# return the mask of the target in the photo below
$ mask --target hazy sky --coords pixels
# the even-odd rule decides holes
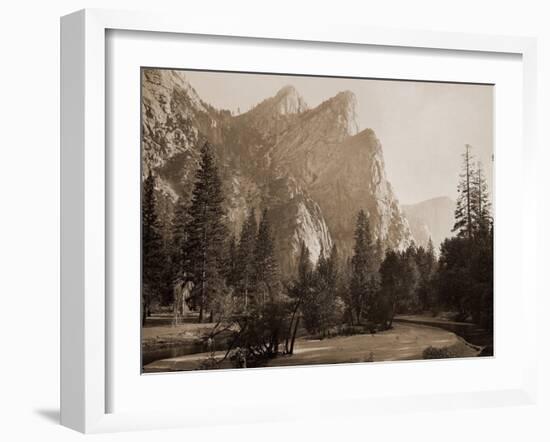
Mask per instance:
[[[400,202],[404,204],[414,203],[437,196],[456,197],[456,187],[461,164],[461,155],[467,143],[473,146],[473,152],[482,163],[491,189],[492,185],[493,121],[493,87],[488,85],[477,85],[399,81],[289,76],[185,71],[185,75],[204,101],[219,109],[245,112],[260,101],[273,95],[285,85],[293,85],[311,109],[341,91],[348,90],[354,92],[357,98],[357,121],[360,129],[373,128],[382,145],[388,177]]]

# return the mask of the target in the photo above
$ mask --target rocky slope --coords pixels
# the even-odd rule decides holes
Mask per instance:
[[[244,114],[232,116],[229,111],[218,110],[203,102],[181,72],[164,70],[147,69],[142,71],[142,136],[143,174],[152,168],[159,177],[159,189],[164,210],[169,214],[174,201],[180,196],[185,203],[189,201],[201,146],[207,140],[213,145],[224,187],[228,224],[235,235],[239,234],[242,223],[249,208],[268,208],[275,229],[277,250],[282,269],[287,273],[292,271],[301,240],[305,241],[315,262],[322,251],[328,252],[334,242],[345,255],[351,252],[356,213],[362,208],[367,210],[375,238],[381,238],[387,247],[405,247],[413,240],[410,229],[385,174],[382,147],[372,130],[358,131],[355,112],[355,95],[345,90],[311,110],[293,86],[285,87]]]

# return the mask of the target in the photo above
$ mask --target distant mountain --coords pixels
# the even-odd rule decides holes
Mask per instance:
[[[454,225],[454,219],[455,201],[447,197],[437,197],[432,199],[427,200],[411,205],[403,205],[402,208],[408,220],[415,242],[419,245],[426,246],[430,237],[431,237],[435,248],[438,249],[442,241],[446,238],[455,235],[451,232]]]
[[[368,129],[359,133],[356,118],[356,99],[353,93],[345,90],[311,110],[293,86],[286,86],[275,95],[266,99],[244,114],[234,116],[228,111],[216,109],[201,100],[181,71],[145,69],[142,80],[142,133],[143,175],[152,168],[159,177],[158,190],[167,218],[176,199],[189,203],[201,145],[208,140],[214,148],[223,184],[228,223],[237,237],[249,208],[268,208],[275,232],[279,260],[284,273],[293,269],[301,240],[307,244],[314,263],[321,252],[328,253],[334,242],[345,255],[351,254],[356,213],[363,208],[368,214],[374,238],[380,238],[385,247],[405,248],[413,239],[408,223],[385,175],[382,147],[374,132]]]

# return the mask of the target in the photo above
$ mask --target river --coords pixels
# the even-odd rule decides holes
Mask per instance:
[[[482,348],[482,350],[479,356],[493,356],[494,351],[493,342],[493,334],[491,331],[484,329],[473,323],[449,321],[421,316],[397,316],[393,321],[404,323],[424,325],[441,328],[452,332],[461,337],[469,343]]]

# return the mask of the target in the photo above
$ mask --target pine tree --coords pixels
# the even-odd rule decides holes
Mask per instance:
[[[426,252],[432,262],[435,263],[435,251],[433,243],[431,236],[429,238]]]
[[[254,254],[257,232],[257,224],[254,209],[250,209],[248,216],[243,225],[237,251],[236,268],[237,273],[235,283],[239,293],[243,300],[243,306],[245,310],[248,308],[249,299],[252,293],[254,270]]]
[[[185,252],[186,256],[186,267],[190,269],[195,282],[198,299],[199,313],[199,322],[202,322],[205,311],[213,302],[223,289],[223,255],[226,248],[227,231],[224,223],[223,196],[221,183],[210,145],[206,142],[201,151],[200,164],[196,174],[196,179],[189,210],[189,222],[186,229],[187,241]]]
[[[475,170],[472,164],[472,159],[467,147],[464,168],[466,172],[462,174],[458,189],[463,191],[457,205],[455,230],[459,232],[458,237],[448,238],[441,244],[439,260],[437,266],[437,272],[433,279],[434,285],[437,289],[441,306],[448,308],[454,311],[458,320],[472,320],[488,328],[492,328],[493,312],[493,274],[492,221],[487,184],[480,163]],[[469,203],[469,211],[466,211],[466,203]]]
[[[489,199],[488,187],[481,164],[479,161],[472,181],[472,223],[476,232],[487,234],[489,230],[490,224],[492,222],[491,211],[491,205]]]
[[[421,277],[418,264],[418,252],[421,250],[420,254],[423,255],[423,249],[411,244],[400,257],[401,261],[401,269],[399,275],[401,282],[402,291],[398,300],[398,308],[406,312],[416,312],[419,308],[418,289]]]
[[[155,191],[155,178],[151,169],[143,185],[142,210],[142,323],[143,325],[149,313],[151,302],[160,297],[160,286],[163,268],[163,250],[162,225],[159,218],[157,210],[157,201]]]
[[[335,322],[338,314],[337,303],[338,262],[338,254],[336,245],[333,245],[330,255],[326,258],[322,252],[317,264],[316,275],[314,279],[315,289],[315,297],[312,301],[317,307],[317,316],[316,320],[318,330],[324,337]]]
[[[356,318],[357,322],[360,322],[362,317],[364,308],[367,303],[369,292],[369,282],[371,271],[370,253],[371,239],[370,230],[368,220],[364,211],[360,210],[358,214],[356,223],[354,251],[352,259],[352,278],[350,284],[350,291],[352,304],[351,308]]]
[[[232,235],[229,241],[228,249],[226,259],[225,267],[225,271],[226,285],[232,287],[236,287],[237,277],[237,251],[238,253],[236,237]]]
[[[391,250],[387,250],[383,261],[380,267],[380,287],[379,317],[385,328],[391,327],[397,308],[398,303],[402,295],[403,290],[403,286],[401,274],[402,268],[400,257],[398,253]]]
[[[384,258],[384,250],[382,241],[380,237],[378,237],[375,244],[373,258],[373,262],[372,269],[374,273],[375,271],[375,276],[379,276],[378,272],[381,264]]]
[[[490,329],[492,328],[493,312],[493,224],[491,212],[491,206],[489,198],[488,186],[482,168],[481,163],[478,163],[477,169],[474,180],[474,190],[473,194],[474,206],[475,240],[475,246],[471,248],[472,258],[470,262],[472,278],[476,280],[476,295],[472,297],[472,303],[471,307],[473,319],[484,327]]]
[[[303,239],[300,243],[300,250],[298,262],[297,281],[301,286],[307,285],[311,278],[312,266],[309,249],[307,247]]]
[[[172,255],[173,271],[174,278],[182,278],[186,270],[185,267],[185,255],[184,251],[186,246],[187,239],[186,228],[190,221],[187,209],[181,197],[175,202],[174,214],[172,220],[172,247],[173,251]]]
[[[297,268],[297,274],[289,290],[289,294],[293,300],[290,322],[285,345],[286,353],[293,354],[295,340],[301,317],[299,313],[306,297],[310,294],[313,281],[313,277],[312,264],[310,258],[310,253],[304,241],[300,240],[300,249]]]
[[[328,280],[331,284],[331,285],[335,287],[338,281],[339,275],[339,257],[338,250],[336,244],[333,244],[328,260],[327,266],[328,272],[327,270]]]
[[[437,262],[433,243],[430,236],[424,257],[424,262],[421,271],[421,282],[420,286],[421,293],[420,298],[424,309],[433,309],[436,307],[435,284],[434,278],[437,270]]]
[[[466,143],[464,155],[463,153],[463,162],[462,171],[457,189],[458,191],[458,195],[455,212],[455,224],[453,228],[453,232],[458,232],[458,235],[464,237],[471,238],[473,231],[473,200],[472,196],[473,192],[473,181],[474,173],[473,156],[471,152],[471,146]]]
[[[254,253],[254,283],[256,295],[260,297],[259,301],[263,303],[267,300],[274,301],[280,292],[279,271],[274,252],[274,244],[267,209],[264,209],[259,226]]]
[[[174,257],[175,250],[173,246],[172,228],[173,222],[173,213],[169,205],[165,204],[164,207],[160,205],[159,215],[159,219],[165,219],[161,223],[162,249],[161,248],[162,260],[160,282],[159,286],[160,292],[160,303],[164,306],[172,305],[174,296],[173,291],[173,282],[176,276],[175,272]]]
[[[331,289],[335,289],[337,284],[338,276],[338,253],[337,249],[336,244],[334,244],[328,257],[323,256],[325,255],[323,251],[321,253],[317,265],[317,271],[322,279],[326,282]]]

